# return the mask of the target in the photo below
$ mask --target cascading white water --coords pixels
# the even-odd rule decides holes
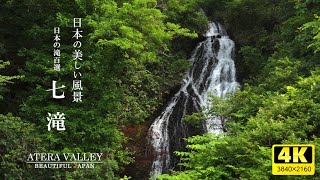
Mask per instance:
[[[187,128],[182,119],[186,114],[190,114],[201,109],[206,109],[210,108],[210,94],[224,98],[227,93],[234,93],[239,85],[236,81],[235,66],[232,57],[234,49],[234,43],[228,36],[226,32],[219,23],[210,22],[209,25],[209,29],[206,34],[206,40],[202,42],[197,46],[190,59],[193,65],[183,80],[183,83],[179,91],[175,94],[159,117],[157,117],[151,126],[148,133],[148,139],[153,148],[155,156],[153,161],[152,168],[150,175],[152,177],[157,174],[165,173],[170,168],[171,158],[170,151],[175,150],[172,144],[177,142],[180,146],[181,139],[188,136]],[[223,122],[217,117],[210,117],[206,122],[204,128],[206,132],[217,133],[221,133],[223,130]],[[170,127],[170,125],[179,126],[177,127]]]
[[[230,93],[231,94],[235,93],[237,88],[239,87],[239,83],[236,82],[236,74],[234,61],[232,58],[235,44],[228,36],[225,31],[219,23],[218,25],[218,31],[222,31],[223,35],[219,39],[219,49],[216,55],[216,59],[218,60],[218,63],[213,70],[211,75],[208,81],[210,81],[210,84],[206,90],[202,93],[202,97],[201,106],[205,109],[210,109],[210,101],[208,101],[209,95],[211,94],[218,97],[225,98],[226,94]],[[205,124],[207,132],[218,134],[223,132],[224,127],[223,123],[219,117],[209,117]],[[215,28],[212,22],[210,25],[210,29],[206,35],[207,37],[214,36],[218,36],[215,35],[216,27]]]

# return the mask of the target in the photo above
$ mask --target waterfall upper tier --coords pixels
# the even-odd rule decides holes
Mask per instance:
[[[208,27],[208,31],[206,33],[206,37],[211,37],[215,36],[213,37],[222,36],[228,36],[227,32],[225,30],[220,23],[210,22],[209,21]]]

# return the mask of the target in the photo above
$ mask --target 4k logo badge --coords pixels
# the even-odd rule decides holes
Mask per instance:
[[[294,144],[296,145],[289,145],[279,144],[277,145],[273,145],[272,150],[272,174],[275,175],[314,175],[315,171],[315,149],[314,145],[306,145],[302,144],[300,145]]]

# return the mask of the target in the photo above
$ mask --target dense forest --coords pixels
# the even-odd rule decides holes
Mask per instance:
[[[159,179],[295,179],[320,178],[320,166],[317,162],[315,176],[273,176],[271,172],[271,148],[273,144],[314,144],[316,148],[316,162],[320,161],[320,17],[320,0],[314,0],[125,0],[0,0],[0,179],[138,179],[147,178],[150,164],[145,154],[146,138],[147,129],[166,103],[172,94],[176,92],[185,73],[192,66],[188,60],[197,43],[203,40],[209,21],[222,23],[236,45],[235,59],[238,80],[241,85],[236,94],[230,94],[227,98],[211,97],[212,105],[209,112],[198,112],[186,117],[185,122],[196,127],[204,121],[208,114],[226,118],[226,130],[223,134],[215,135],[210,133],[200,134],[186,139],[187,145],[184,151],[174,152],[181,160],[181,171],[174,170],[169,174],[158,175]],[[36,169],[26,162],[26,155],[31,152],[104,152],[103,161],[93,169]],[[83,92],[82,102],[72,102],[72,85],[74,73],[73,44],[73,20],[76,17],[82,18],[82,44],[83,58],[81,70],[82,74]],[[63,112],[66,116],[66,131],[48,131],[46,118],[49,112]],[[61,71],[53,71],[53,27],[60,27],[61,45]],[[65,86],[65,99],[53,99],[48,89],[52,88],[52,79]]]

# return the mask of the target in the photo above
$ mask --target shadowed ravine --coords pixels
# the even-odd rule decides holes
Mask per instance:
[[[182,121],[183,117],[199,110],[210,108],[209,98],[211,94],[217,96],[224,98],[227,93],[234,93],[239,85],[236,81],[236,72],[233,58],[234,50],[234,42],[228,36],[226,32],[219,23],[209,23],[209,29],[206,34],[206,41],[200,42],[192,54],[190,61],[193,63],[192,67],[188,72],[184,78],[180,89],[171,99],[162,112],[160,116],[155,119],[148,132],[148,140],[151,146],[154,156],[150,176],[152,177],[157,174],[165,173],[169,173],[168,170],[174,168],[179,159],[173,156],[173,152],[179,150],[185,146],[183,138],[188,137],[194,133],[190,131],[190,127]],[[205,123],[203,127],[204,132],[221,133],[224,129],[223,124],[219,118],[215,117],[210,117]]]

